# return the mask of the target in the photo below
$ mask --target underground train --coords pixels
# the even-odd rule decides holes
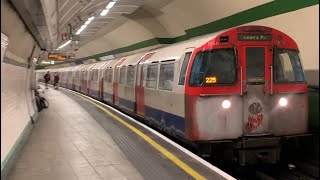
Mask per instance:
[[[159,48],[148,52],[139,53],[112,60],[57,69],[51,69],[37,70],[38,77],[42,78],[47,71],[60,74],[61,80],[60,85],[66,88],[74,90],[103,101],[137,117],[150,124],[159,130],[169,134],[185,142],[196,145],[201,156],[224,156],[238,162],[240,165],[263,163],[274,163],[279,162],[283,142],[291,138],[298,138],[308,133],[308,105],[307,86],[297,44],[292,38],[276,29],[268,27],[251,25],[238,27]]]

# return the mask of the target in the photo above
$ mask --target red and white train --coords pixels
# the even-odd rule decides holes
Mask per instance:
[[[307,85],[305,81],[297,44],[291,37],[275,29],[261,26],[242,26],[160,48],[149,52],[140,53],[108,61],[57,69],[37,70],[38,76],[42,78],[47,71],[60,73],[61,86],[77,91],[104,101],[141,118],[158,128],[184,141],[197,145],[202,155],[211,155],[222,149],[223,153],[232,152],[228,155],[243,165],[261,162],[272,163],[279,161],[280,157],[281,143],[290,138],[295,138],[307,133],[308,115]],[[221,147],[228,147],[228,151]]]

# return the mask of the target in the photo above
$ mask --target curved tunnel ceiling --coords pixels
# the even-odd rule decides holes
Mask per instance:
[[[33,34],[47,48],[43,48],[48,52],[52,51],[60,53],[75,53],[75,58],[81,61],[93,58],[97,59],[101,56],[107,55],[111,53],[119,57],[127,53],[146,48],[153,48],[168,44],[185,40],[199,35],[203,35],[230,27],[247,23],[279,14],[292,11],[291,7],[295,10],[299,8],[294,6],[287,6],[288,0],[280,1],[265,0],[245,1],[221,0],[204,0],[200,1],[188,0],[116,0],[115,4],[105,16],[100,16],[101,11],[113,0],[32,0],[34,5],[25,5],[27,0],[9,0],[15,4],[20,4],[20,9],[23,5],[29,12],[29,14],[36,14],[31,23],[37,28]],[[91,15],[96,17],[80,34],[79,43],[72,42],[57,51],[56,49],[68,40],[62,40],[62,33],[76,33],[78,30],[86,21]],[[306,7],[307,2],[299,2],[297,6]],[[265,12],[272,7],[275,13]],[[314,0],[308,4],[315,4]],[[286,8],[282,10],[276,7]]]

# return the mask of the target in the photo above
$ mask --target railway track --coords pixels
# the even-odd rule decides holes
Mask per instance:
[[[249,167],[251,168],[244,167],[240,171],[238,168],[236,171],[232,170],[227,170],[228,173],[233,175],[236,178],[240,180],[316,180],[320,178],[312,175],[306,173],[304,173],[309,171],[307,171],[294,168],[289,169],[288,167],[270,166],[268,167]]]
[[[226,163],[219,163],[209,162],[211,163],[232,176],[239,180],[319,180],[319,167],[308,165],[301,166],[298,163],[294,165],[290,164],[275,164],[263,165],[245,166],[241,166],[234,163],[229,163],[227,166]],[[306,164],[308,163],[303,163]]]
[[[288,169],[290,170],[286,170],[276,173],[278,174],[272,174],[259,171],[256,171],[255,174],[256,178],[262,180],[316,180],[320,178],[313,177],[300,171],[293,169]]]

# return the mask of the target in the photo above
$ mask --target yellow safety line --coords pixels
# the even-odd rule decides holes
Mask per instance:
[[[123,120],[109,111],[107,110],[103,107],[99,105],[85,97],[86,96],[76,94],[72,92],[72,93],[89,102],[93,104],[118,121],[133,131],[138,135],[141,137],[159,151],[169,159],[186,172],[194,178],[200,180],[204,180],[206,179],[190,167],[180,160],[178,158],[163,147],[157,143],[145,134],[139,130]]]

